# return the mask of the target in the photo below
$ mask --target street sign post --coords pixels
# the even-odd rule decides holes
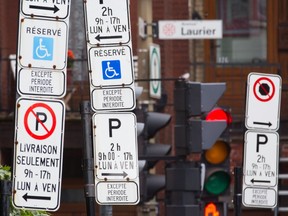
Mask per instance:
[[[247,88],[246,119],[245,123],[247,128],[250,129],[278,130],[279,126],[280,112],[281,87],[282,80],[280,76],[272,74],[250,73],[248,77]]]
[[[278,171],[279,149],[279,137],[278,133],[274,132],[258,131],[254,131],[248,130],[245,135],[244,163],[243,172],[243,203],[245,206],[271,208],[275,207],[277,203],[278,179]],[[262,193],[258,193],[259,190]]]
[[[96,112],[107,111],[130,111],[134,109],[136,105],[133,64],[130,25],[129,0],[111,0],[107,1],[103,0],[96,0],[94,1],[85,1],[84,4],[85,22],[88,58],[88,65],[89,69],[91,104],[92,110]],[[116,94],[111,94],[113,92]]]
[[[244,168],[245,172],[244,173],[244,181],[246,185],[257,186],[263,186],[272,187],[277,185],[278,177],[278,165],[279,155],[278,151],[279,147],[279,137],[278,133],[272,133],[260,131],[247,131],[245,135],[245,147]]]
[[[277,132],[279,125],[280,118],[281,80],[280,76],[272,74],[255,73],[251,73],[248,75],[247,88],[245,124],[248,130],[245,134],[244,155],[243,180],[242,191],[242,202],[244,206],[260,208],[273,208],[277,206],[278,188],[278,172],[279,150],[279,136]]]
[[[55,211],[59,208],[60,202],[62,167],[63,141],[64,131],[64,126],[65,106],[61,100],[49,100],[29,98],[19,98],[16,102],[16,110],[15,141],[13,177],[13,192],[12,196],[14,206],[20,208],[43,209],[50,211]]]
[[[117,88],[99,88],[92,90],[91,97],[91,105],[96,112],[105,111],[112,111],[117,109],[119,111],[131,110],[134,109],[135,105],[135,92],[134,87],[133,85],[129,87]]]
[[[89,56],[91,72],[91,84],[96,87],[115,86],[132,85],[134,76],[133,78],[132,52],[131,48],[125,45],[123,46],[119,46],[99,47],[91,48],[89,52]]]
[[[139,199],[139,175],[138,160],[137,135],[136,116],[132,113],[122,113],[111,112],[107,113],[95,113],[93,116],[93,124],[94,126],[93,135],[95,170],[96,200],[97,202],[119,204],[123,203],[130,204],[136,204]],[[112,195],[112,191],[114,195],[121,196],[127,195],[127,198],[121,198],[114,200],[106,199],[107,195]],[[101,191],[102,192],[97,192],[97,188]],[[113,189],[118,192],[113,192]]]
[[[57,97],[61,97],[65,95],[66,90],[66,86],[65,73],[62,71],[49,70],[39,69],[24,69],[24,68],[18,71],[17,88],[18,93],[22,95],[39,96]]]
[[[90,45],[117,44],[125,44],[131,42],[130,33],[130,20],[129,5],[128,0],[121,0],[123,1],[115,0],[111,0],[107,1],[103,0],[95,0],[93,1],[86,1],[84,4],[86,30],[87,40]]]
[[[94,134],[95,166],[97,167],[95,171],[96,178],[102,180],[106,179],[107,180],[113,179],[116,180],[123,180],[127,178],[132,179],[136,178],[139,174],[138,167],[137,133],[136,120],[136,116],[132,113],[116,113],[103,113],[99,114],[97,113],[93,115],[93,122],[95,126]]]
[[[40,19],[20,18],[19,30],[18,49],[18,61],[21,67],[26,68],[32,68],[53,69],[62,70],[66,68],[67,62],[67,56],[68,26],[66,22],[62,21],[48,20]]]
[[[158,27],[159,39],[164,39],[168,40],[175,39],[220,39],[223,37],[222,28],[222,20],[161,20],[159,21],[158,22]]]
[[[21,3],[21,12],[26,16],[40,17],[47,18],[64,19],[68,17],[70,8],[69,2],[68,0],[62,1],[64,0],[58,1],[60,0],[54,1],[56,0],[51,1],[43,0],[32,1],[22,0]]]
[[[139,179],[138,177],[132,181],[126,181],[128,182],[122,181],[121,182],[115,181],[110,181],[108,182],[104,181],[100,181],[96,183],[96,199],[97,203],[101,204],[116,205],[120,205],[124,203],[128,204],[135,205],[139,202]]]

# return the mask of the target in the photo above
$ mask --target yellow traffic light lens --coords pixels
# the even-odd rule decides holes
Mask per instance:
[[[212,164],[218,164],[222,163],[228,158],[230,150],[228,143],[227,143],[223,141],[217,141],[210,149],[206,150],[205,155],[205,157],[206,161]]]

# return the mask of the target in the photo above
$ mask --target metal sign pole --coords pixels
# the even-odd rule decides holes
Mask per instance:
[[[10,210],[10,205],[11,187],[12,185],[11,181],[3,180],[1,181],[0,182],[0,216],[9,216]]]
[[[113,214],[113,207],[110,205],[101,205],[99,211],[100,209],[100,216],[112,216]]]
[[[242,177],[242,168],[240,167],[235,167],[234,170],[234,202],[234,206],[235,216],[241,216],[241,210],[242,190],[242,183],[241,185]]]
[[[90,102],[88,101],[83,101],[81,104],[80,108],[82,124],[82,129],[84,141],[83,152],[83,166],[84,178],[85,184],[84,189],[86,200],[86,206],[87,216],[95,216],[95,190],[93,174],[93,151],[92,144],[91,113],[91,109]]]

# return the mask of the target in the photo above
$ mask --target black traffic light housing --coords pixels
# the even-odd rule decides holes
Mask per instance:
[[[195,162],[189,161],[178,161],[173,163],[168,164],[166,168],[166,189],[165,193],[166,199],[166,215],[169,216],[182,215],[180,216],[197,215],[201,215],[201,208],[198,206],[200,205],[199,198],[201,190],[201,169],[199,164]]]
[[[139,160],[143,161],[146,163],[140,171],[140,203],[146,202],[152,199],[160,190],[164,189],[166,184],[164,175],[152,174],[148,171],[155,166],[157,162],[161,160],[165,160],[165,156],[170,153],[171,149],[171,145],[167,144],[155,143],[150,143],[149,140],[156,136],[157,132],[168,125],[171,120],[171,115],[165,113],[151,112],[147,111],[147,107],[144,105],[142,105],[141,109],[136,109],[134,112],[136,113],[138,121],[143,122],[144,126],[143,132],[138,136],[138,140]]]
[[[175,137],[176,155],[185,155],[191,153],[201,153],[202,150],[209,149],[226,128],[227,126],[227,122],[222,120],[210,121],[203,120],[201,115],[211,110],[223,94],[226,88],[226,83],[210,83],[190,82],[183,80],[179,80],[175,82],[174,97],[174,104],[176,117],[175,124]]]

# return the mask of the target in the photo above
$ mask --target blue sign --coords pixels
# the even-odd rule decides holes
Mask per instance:
[[[33,59],[38,60],[43,60],[52,61],[53,59],[53,45],[54,41],[53,38],[43,37],[39,37],[35,36],[33,40]]]
[[[102,70],[103,78],[104,80],[115,79],[121,79],[121,75],[120,60],[110,60],[108,61],[102,61]]]

